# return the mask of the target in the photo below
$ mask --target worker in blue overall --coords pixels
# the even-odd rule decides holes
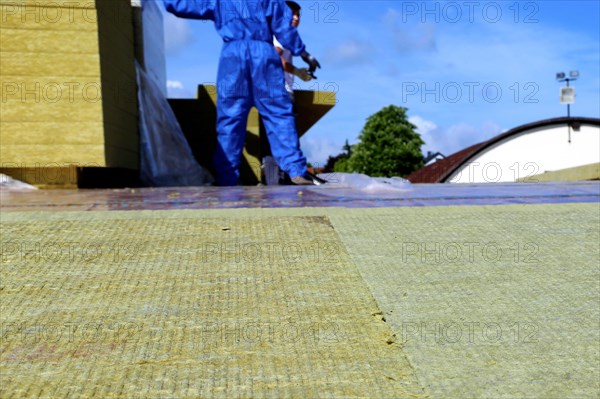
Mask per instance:
[[[291,26],[292,12],[283,0],[163,0],[167,11],[182,18],[213,20],[217,31],[224,41],[220,57],[217,80],[217,145],[214,158],[217,185],[226,186],[237,185],[239,180],[239,170],[246,132],[248,112],[255,105],[262,117],[274,158],[282,169],[289,174],[292,182],[299,185],[321,184],[321,180],[307,172],[306,159],[301,150],[295,123],[292,102],[285,89],[283,71],[280,58],[273,46],[273,36],[294,55],[300,55],[313,71],[320,66],[317,60],[308,53],[295,27]]]

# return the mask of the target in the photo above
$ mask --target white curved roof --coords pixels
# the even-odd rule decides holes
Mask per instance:
[[[560,118],[522,126],[496,137],[488,142],[462,163],[443,180],[447,182],[458,183],[509,182],[550,171],[553,171],[600,162],[600,120],[589,118]]]

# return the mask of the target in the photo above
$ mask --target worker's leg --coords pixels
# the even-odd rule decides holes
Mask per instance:
[[[291,102],[289,108],[289,112],[282,110],[281,104],[267,100],[256,100],[256,105],[263,119],[272,154],[280,168],[292,177],[303,175],[306,171],[306,159],[301,150],[295,125],[295,120],[291,108]],[[287,99],[289,103],[289,97]]]
[[[239,171],[246,133],[248,112],[249,110],[248,99],[240,98],[232,98],[228,99],[219,97],[217,103],[217,145],[215,149],[214,162],[217,186],[230,186],[237,185],[239,181]]]
[[[239,171],[246,133],[248,113],[252,104],[251,94],[249,88],[249,78],[247,69],[242,60],[246,57],[244,49],[240,42],[236,42],[229,44],[225,44],[222,51],[218,74],[217,87],[217,144],[214,156],[214,163],[217,185],[224,186],[230,186],[239,184]]]
[[[306,174],[306,159],[301,150],[294,117],[292,102],[284,86],[283,70],[281,66],[281,61],[272,47],[264,50],[266,54],[260,65],[255,66],[252,71],[254,103],[262,118],[270,145],[273,156],[282,170],[289,174],[291,178]]]

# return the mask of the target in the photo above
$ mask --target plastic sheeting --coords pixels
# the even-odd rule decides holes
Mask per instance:
[[[369,193],[390,193],[406,191],[411,189],[411,184],[408,180],[398,177],[387,178],[379,177],[371,177],[363,174],[353,173],[339,173],[335,172],[330,174],[322,174],[317,176],[329,182],[321,187],[326,188],[348,188]]]
[[[324,186],[278,186],[198,187],[123,189],[119,190],[41,190],[37,191],[0,189],[0,211],[63,211],[138,210],[206,209],[215,208],[251,208],[334,207],[357,208],[451,206],[527,204],[600,203],[600,181],[579,182],[526,183],[432,184],[411,184],[411,190],[392,193],[368,193],[348,188],[328,188]]]
[[[161,90],[136,61],[138,88],[138,96],[140,116],[139,121],[140,128],[141,178],[144,183],[151,186],[199,186],[210,185],[213,181],[212,175],[196,161],[173,112],[167,100],[163,95]]]
[[[31,185],[12,178],[12,177],[4,174],[0,174],[0,188],[20,189],[37,190],[37,187]]]
[[[163,97],[167,97],[165,43],[165,38],[162,7],[163,9],[163,3],[155,0],[132,0],[132,5],[135,40],[136,59],[140,64],[151,79],[158,85],[161,90]]]

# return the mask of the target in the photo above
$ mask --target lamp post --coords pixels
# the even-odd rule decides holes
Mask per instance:
[[[579,71],[575,70],[569,72],[568,78],[564,72],[556,73],[556,80],[559,82],[566,82],[566,87],[561,87],[561,93],[560,100],[561,104],[567,104],[567,115],[570,119],[570,105],[575,102],[575,89],[569,86],[569,82],[576,80],[579,76]],[[571,143],[571,138],[570,123],[568,122],[568,128],[569,133],[568,142]]]

